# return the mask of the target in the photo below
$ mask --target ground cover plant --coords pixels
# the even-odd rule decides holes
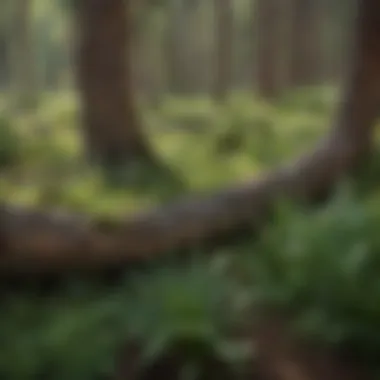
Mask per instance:
[[[66,279],[63,288],[43,296],[27,290],[4,289],[2,295],[0,367],[0,377],[8,379],[104,379],[116,376],[155,378],[160,370],[187,378],[224,378],[252,378],[260,363],[260,343],[251,334],[257,311],[267,306],[291,315],[291,325],[296,334],[340,351],[343,346],[361,362],[372,362],[380,345],[378,318],[379,281],[377,277],[380,211],[376,189],[376,170],[376,156],[370,170],[365,171],[357,182],[342,186],[327,206],[317,210],[301,210],[279,204],[277,216],[260,238],[248,239],[218,252],[215,257],[200,259],[196,252],[187,268],[170,262],[131,277],[121,278],[111,287],[100,280]],[[325,97],[327,89],[309,99],[292,95],[275,105],[268,105],[237,93],[226,108],[221,111],[206,99],[167,99],[160,108],[150,109],[142,104],[141,109],[154,144],[186,184],[185,191],[213,189],[274,166],[308,148],[323,131],[334,101]],[[5,116],[0,123],[1,133],[0,152],[3,168],[0,187],[2,200],[50,209],[54,207],[114,216],[126,211],[133,213],[163,201],[166,195],[157,190],[162,184],[153,180],[137,190],[131,187],[110,187],[100,173],[80,162],[75,104],[67,93],[55,103],[49,98],[35,115],[16,118]],[[188,130],[195,117],[197,125],[205,125],[199,130]],[[138,358],[129,362],[133,352]],[[137,339],[138,348],[130,348]]]

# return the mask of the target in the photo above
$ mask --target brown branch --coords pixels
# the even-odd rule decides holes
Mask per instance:
[[[122,265],[137,261],[150,260],[172,250],[196,245],[208,239],[224,235],[241,226],[262,224],[268,211],[279,197],[289,197],[296,200],[311,200],[330,187],[350,170],[360,157],[367,152],[370,145],[372,131],[380,104],[380,2],[376,0],[360,0],[352,68],[336,123],[329,136],[310,154],[293,164],[268,174],[260,179],[241,186],[228,189],[209,197],[196,197],[137,216],[127,221],[115,222],[110,225],[92,221],[83,216],[57,215],[5,205],[0,208],[0,270],[2,274],[22,272],[46,273],[68,269],[99,269]]]

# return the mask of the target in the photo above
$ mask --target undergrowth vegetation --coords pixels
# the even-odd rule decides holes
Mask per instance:
[[[377,274],[380,263],[380,241],[378,230],[380,223],[380,210],[378,201],[360,202],[348,191],[339,191],[333,200],[325,207],[312,213],[303,211],[281,211],[275,224],[265,232],[257,245],[255,255],[250,255],[248,268],[252,282],[252,295],[255,302],[271,305],[292,315],[298,331],[317,340],[340,347],[349,347],[373,359],[380,348],[379,319],[380,280]]]
[[[292,315],[295,331],[314,340],[334,347],[351,346],[367,360],[380,350],[380,279],[378,273],[380,265],[380,199],[376,191],[378,159],[373,161],[351,186],[344,186],[327,205],[316,210],[297,209],[287,205],[280,205],[275,221],[256,240],[241,242],[206,260],[198,251],[186,266],[166,265],[123,279],[111,288],[98,282],[70,279],[64,289],[42,298],[30,290],[16,293],[3,291],[1,303],[0,328],[0,378],[13,380],[46,379],[106,379],[114,372],[115,358],[128,341],[138,340],[142,344],[141,367],[147,366],[179,341],[196,341],[198,354],[191,356],[191,364],[198,368],[202,360],[200,347],[208,347],[224,362],[237,366],[255,355],[255,348],[248,336],[235,333],[253,322],[256,308],[269,306]],[[184,181],[187,191],[210,190],[250,178],[307,150],[328,128],[334,101],[333,92],[327,91],[293,94],[274,105],[263,104],[245,95],[235,94],[227,106],[221,109],[206,99],[164,99],[158,108],[148,110],[141,106],[141,114],[155,148],[163,159]],[[64,94],[61,99],[45,99],[36,114],[4,117],[0,122],[1,199],[7,201],[49,208],[62,208],[94,214],[120,215],[137,212],[162,202],[161,192],[154,190],[161,185],[153,181],[144,189],[110,187],[100,173],[86,165],[80,153],[79,122],[74,98]]]
[[[329,113],[327,104],[323,110],[319,107],[310,112],[296,106],[296,99],[289,106],[285,101],[277,107],[262,103],[244,95],[236,94],[225,108],[216,107],[209,99],[164,99],[159,109],[148,109],[141,105],[141,118],[152,144],[164,162],[181,178],[189,192],[196,190],[209,190],[250,178],[257,173],[295,156],[309,148],[328,125]],[[89,212],[132,212],[142,207],[148,207],[161,201],[157,193],[157,182],[153,177],[145,189],[129,187],[120,189],[110,188],[99,171],[86,165],[81,152],[80,122],[75,98],[69,94],[47,96],[38,111],[28,115],[4,116],[0,124],[0,133],[6,137],[0,140],[0,159],[7,165],[2,171],[0,190],[2,195],[18,203],[60,207]],[[310,99],[312,105],[316,100]]]

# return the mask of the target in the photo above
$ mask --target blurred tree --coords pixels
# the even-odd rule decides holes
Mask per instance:
[[[255,82],[259,95],[269,100],[275,99],[283,89],[284,85],[284,80],[283,75],[284,71],[282,66],[287,63],[283,53],[287,50],[282,48],[288,41],[284,32],[284,25],[288,8],[288,0],[281,1],[277,0],[256,0],[254,4],[253,13],[253,22],[255,34],[256,48],[256,69]]]
[[[194,92],[196,88],[197,81],[195,80],[197,75],[195,68],[194,35],[194,30],[193,23],[199,3],[197,0],[173,0],[168,2],[168,23],[166,33],[166,45],[167,51],[166,55],[167,59],[166,63],[167,69],[167,81],[169,91],[178,94],[186,94]]]
[[[322,14],[323,5],[321,0],[291,0],[292,33],[291,48],[290,79],[290,84],[297,87],[302,86],[319,84],[323,74],[325,60],[323,56],[322,41],[322,26],[323,28]]]
[[[38,99],[36,58],[34,42],[33,17],[33,0],[12,0],[10,4],[10,13],[8,31],[9,33],[7,37],[9,45],[9,51],[8,53],[11,78],[12,94],[13,105],[19,110],[26,109],[36,106]]]
[[[9,74],[9,62],[7,44],[7,36],[6,32],[2,29],[0,29],[0,86],[5,88],[8,84]]]
[[[131,53],[130,49],[131,27],[131,5],[130,1],[118,0],[107,1],[101,0],[79,0],[76,7],[78,30],[78,37],[76,54],[77,78],[82,105],[85,139],[88,155],[91,161],[98,163],[106,167],[119,167],[136,160],[152,160],[153,156],[143,135],[134,105],[131,72]]]
[[[132,8],[133,12],[132,42],[133,74],[134,85],[137,93],[143,97],[144,102],[154,107],[159,105],[162,99],[162,93],[164,85],[163,76],[164,69],[163,64],[163,27],[165,16],[165,3],[161,0],[133,0]]]
[[[70,12],[75,6],[74,0],[61,0],[47,3],[42,0],[37,0],[38,8],[36,27],[37,41],[39,57],[38,64],[40,79],[40,85],[43,85],[45,89],[63,90],[72,84],[71,50],[73,45],[72,43],[75,38],[75,29],[72,28],[72,13]]]
[[[323,9],[324,29],[323,41],[324,55],[326,63],[325,75],[327,80],[334,83],[343,79],[344,72],[343,68],[349,56],[350,47],[350,43],[352,40],[352,28],[356,14],[357,0],[346,0],[343,5],[339,3],[332,2],[328,0],[321,0]]]
[[[224,101],[228,95],[232,79],[233,53],[233,34],[234,30],[233,13],[233,6],[231,0],[214,0],[214,7],[216,28],[215,32],[216,42],[216,65],[214,89],[214,98],[219,101]]]
[[[8,30],[9,26],[10,10],[10,4],[11,6],[10,0],[3,0],[1,5],[0,22],[0,86],[4,87],[8,86],[10,74],[9,73],[9,65],[10,61],[9,56],[10,49],[8,49],[9,42],[8,37],[9,33]]]

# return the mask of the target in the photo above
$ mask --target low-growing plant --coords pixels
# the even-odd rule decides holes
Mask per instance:
[[[16,130],[9,119],[5,117],[1,117],[0,120],[0,169],[9,168],[16,165],[20,162],[22,146],[22,141]]]
[[[95,283],[72,280],[64,291],[57,292],[56,297],[37,297],[31,292],[18,296],[11,294],[2,298],[2,312],[0,318],[0,338],[2,343],[0,347],[0,378],[9,379],[26,380],[43,378],[68,380],[74,379],[89,380],[109,378],[115,370],[116,358],[123,346],[137,338],[142,347],[141,365],[146,366],[179,341],[189,346],[190,351],[194,344],[198,347],[211,348],[224,360],[236,363],[243,359],[247,348],[238,342],[229,339],[228,332],[238,313],[238,308],[234,306],[233,285],[222,275],[210,269],[210,265],[203,261],[195,263],[188,268],[172,266],[159,269],[148,275],[138,275],[134,281],[128,280],[111,289]],[[202,358],[202,351],[194,356]]]
[[[380,266],[380,237],[379,233],[380,219],[380,208],[357,201],[353,196],[340,191],[335,199],[325,207],[315,212],[293,211],[280,212],[278,219],[274,226],[266,231],[255,248],[255,253],[250,259],[250,270],[252,281],[252,298],[259,304],[278,308],[293,315],[296,328],[316,339],[337,347],[353,344],[367,356],[375,355],[380,347],[380,278],[377,273]]]
[[[186,269],[177,267],[165,268],[150,276],[140,278],[134,283],[133,290],[134,297],[130,297],[131,306],[130,310],[134,310],[131,326],[133,333],[141,341],[146,342],[145,349],[146,360],[152,360],[176,342],[198,342],[202,345],[210,346],[221,355],[228,355],[232,352],[229,347],[233,346],[237,352],[242,352],[230,334],[240,315],[240,308],[235,295],[237,286],[223,274],[216,270],[211,270],[206,261],[197,259]]]

